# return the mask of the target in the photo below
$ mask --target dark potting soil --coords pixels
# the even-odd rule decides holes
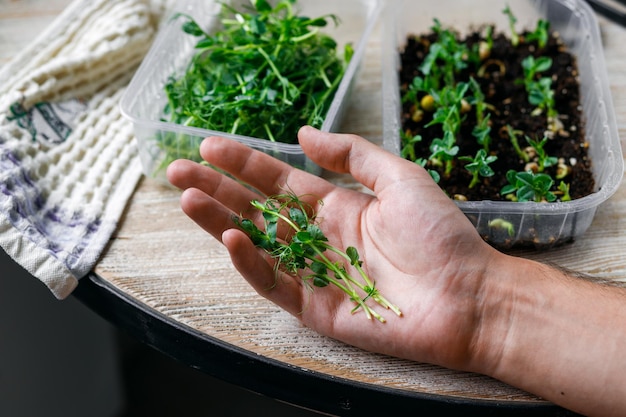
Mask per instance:
[[[452,198],[459,198],[471,201],[491,200],[496,201],[507,199],[499,193],[503,186],[507,184],[506,174],[507,170],[525,171],[529,168],[513,149],[506,126],[510,125],[514,130],[524,132],[517,137],[521,148],[528,146],[525,135],[535,140],[543,140],[548,123],[545,111],[538,115],[532,115],[536,107],[528,102],[528,95],[523,84],[517,81],[523,78],[522,60],[530,54],[536,57],[546,56],[552,59],[552,66],[540,76],[551,76],[556,108],[562,127],[551,135],[545,147],[547,154],[558,158],[569,168],[569,174],[561,179],[570,186],[571,199],[581,198],[593,192],[594,184],[585,136],[576,59],[565,47],[557,34],[552,33],[546,46],[540,49],[534,42],[524,42],[525,32],[520,34],[520,43],[514,48],[507,34],[493,33],[493,46],[488,57],[481,62],[482,68],[470,65],[459,74],[457,80],[467,81],[471,76],[478,82],[489,106],[491,129],[490,153],[499,159],[490,165],[496,175],[481,179],[479,184],[469,188],[472,175],[464,167],[467,162],[457,161],[449,176],[444,176],[442,168],[427,164],[428,169],[435,169],[442,175],[438,185]],[[433,32],[420,35],[410,35],[401,54],[400,93],[402,98],[415,76],[423,76],[419,69],[432,44],[437,41],[437,35]],[[427,158],[430,154],[429,146],[433,139],[442,137],[441,125],[425,127],[432,119],[432,113],[425,112],[423,119],[417,122],[412,119],[413,103],[404,103],[401,121],[403,130],[408,136],[421,135],[423,140],[414,146],[418,157]],[[471,132],[477,121],[475,111],[471,110],[463,114],[464,119],[456,143],[460,149],[458,155],[474,156],[481,147]],[[469,47],[483,40],[484,30],[476,30],[458,41],[466,43]],[[557,166],[546,167],[545,172],[555,179]],[[556,180],[551,190],[560,198],[558,187],[560,180]]]

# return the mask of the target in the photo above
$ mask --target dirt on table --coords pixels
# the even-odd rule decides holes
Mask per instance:
[[[479,184],[469,189],[472,174],[464,167],[467,162],[455,161],[454,167],[447,177],[441,168],[428,163],[427,168],[437,170],[441,177],[439,185],[452,198],[466,199],[470,201],[493,200],[507,200],[499,191],[508,183],[506,176],[507,170],[526,171],[530,168],[514,151],[507,126],[521,133],[517,139],[521,148],[528,146],[525,136],[538,141],[549,135],[545,150],[548,155],[559,158],[561,166],[565,165],[569,172],[562,180],[570,186],[571,199],[581,198],[593,192],[594,184],[585,136],[576,59],[567,49],[557,34],[551,33],[546,45],[541,49],[533,42],[525,42],[526,32],[520,33],[520,42],[514,47],[508,34],[492,32],[493,43],[488,57],[482,60],[479,65],[469,65],[459,73],[457,79],[466,82],[472,77],[479,83],[490,113],[491,141],[489,153],[498,157],[491,165],[495,175],[481,179]],[[522,62],[529,54],[537,58],[544,56],[552,59],[552,66],[540,76],[551,77],[560,128],[549,132],[546,111],[536,115],[536,106],[529,103],[528,94],[521,80],[524,76]],[[400,93],[402,98],[417,75],[422,76],[420,67],[429,53],[430,46],[438,40],[438,33],[431,32],[419,35],[410,35],[401,54]],[[407,101],[403,106],[401,121],[405,136],[422,135],[422,140],[414,145],[417,157],[428,158],[431,152],[429,148],[433,139],[442,137],[441,125],[426,126],[433,118],[426,111],[422,120],[414,121],[415,105]],[[455,141],[459,149],[458,155],[474,156],[481,147],[471,132],[477,123],[476,111],[468,111],[463,114],[463,123]],[[480,28],[459,39],[470,48],[485,40],[485,28]],[[545,168],[545,172],[555,179],[558,164]],[[559,196],[557,188],[561,180],[555,180],[552,190]]]

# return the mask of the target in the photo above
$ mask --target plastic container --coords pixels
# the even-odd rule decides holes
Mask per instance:
[[[548,19],[551,30],[558,31],[571,52],[577,56],[580,76],[581,97],[588,149],[596,184],[596,191],[586,197],[567,202],[550,203],[487,201],[456,202],[488,243],[500,248],[527,246],[543,249],[574,240],[585,232],[591,223],[599,205],[610,197],[619,186],[623,173],[623,159],[607,77],[599,28],[593,11],[585,2],[573,0],[518,0],[506,2],[485,0],[437,0],[420,2],[397,0],[390,2],[386,11],[383,55],[383,129],[384,133],[383,146],[395,154],[400,154],[400,113],[401,109],[398,83],[399,51],[404,45],[407,35],[425,33],[432,27],[434,18],[439,19],[444,27],[452,27],[462,33],[487,23],[493,23],[499,31],[508,32],[508,19],[502,12],[507,3],[518,20],[516,24],[517,30],[534,28],[538,19]]]
[[[132,121],[144,172],[147,176],[166,182],[165,169],[168,161],[180,158],[199,160],[198,148],[201,141],[208,136],[217,135],[233,139],[274,156],[283,161],[317,175],[321,174],[321,169],[306,157],[299,145],[274,142],[263,139],[179,125],[162,121],[163,113],[167,100],[164,90],[165,83],[170,75],[183,73],[193,54],[198,39],[181,31],[183,19],[171,19],[165,23],[157,36],[153,45],[131,81],[120,103],[121,113]],[[296,5],[300,15],[316,17],[332,13],[339,17],[340,25],[328,25],[322,29],[338,42],[337,52],[342,53],[345,43],[351,43],[354,49],[354,55],[337,90],[321,127],[322,131],[335,131],[340,124],[350,96],[351,87],[358,71],[367,40],[382,10],[382,3],[378,0],[344,0],[340,2],[328,0],[299,0]],[[178,1],[174,11],[189,14],[207,31],[217,26],[221,6],[217,1],[203,0]],[[167,143],[167,152],[162,144]]]

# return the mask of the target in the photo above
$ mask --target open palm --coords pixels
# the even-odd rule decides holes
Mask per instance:
[[[201,155],[205,160],[267,196],[283,193],[287,189],[300,196],[315,208],[321,221],[320,227],[332,245],[342,248],[353,246],[358,249],[366,271],[383,295],[402,310],[404,317],[397,317],[390,311],[383,311],[387,324],[366,320],[361,310],[352,315],[353,303],[338,289],[331,286],[309,291],[299,278],[284,274],[277,278],[271,259],[252,244],[248,236],[236,228],[232,215],[242,215],[262,224],[261,214],[250,207],[250,200],[261,198],[256,192],[206,166],[183,160],[176,161],[168,168],[168,178],[172,184],[185,190],[181,198],[181,206],[187,215],[226,246],[237,269],[259,293],[299,318],[304,324],[320,333],[369,350],[461,369],[468,367],[471,346],[478,330],[482,277],[487,268],[497,267],[498,253],[482,241],[469,221],[421,167],[387,152],[358,136],[324,133],[310,127],[303,127],[299,134],[300,143],[308,156],[325,169],[341,173],[349,173],[373,193],[364,193],[336,186],[321,178],[294,168],[269,156],[227,139],[209,138],[201,144]]]

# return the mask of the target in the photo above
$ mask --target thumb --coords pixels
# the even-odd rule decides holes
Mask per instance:
[[[349,173],[359,182],[377,193],[390,184],[396,183],[407,180],[417,180],[425,185],[432,186],[432,177],[420,166],[385,150],[373,143],[357,135],[323,132],[310,126],[303,126],[298,133],[299,142],[307,156],[324,169],[339,173]]]

